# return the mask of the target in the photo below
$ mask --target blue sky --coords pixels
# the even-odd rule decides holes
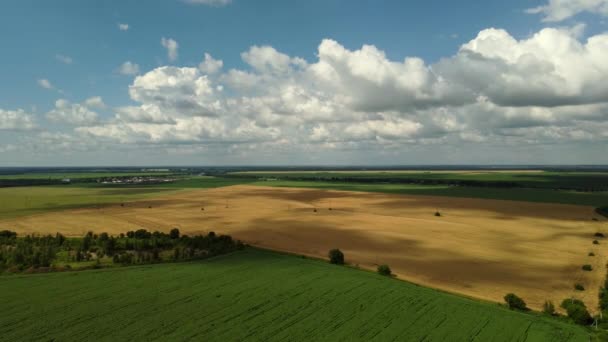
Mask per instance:
[[[36,80],[44,77],[66,92],[66,97],[76,101],[102,93],[107,100],[121,105],[129,100],[126,90],[132,80],[112,73],[126,60],[137,62],[144,71],[168,63],[165,52],[159,43],[160,37],[171,37],[180,43],[179,65],[197,65],[205,52],[221,57],[227,67],[244,67],[239,54],[253,45],[270,45],[287,54],[314,61],[317,46],[323,38],[335,39],[348,48],[355,49],[364,44],[372,44],[385,51],[390,59],[402,59],[408,56],[418,56],[430,61],[454,54],[462,42],[472,38],[483,28],[492,27],[507,28],[514,36],[523,37],[542,26],[537,17],[521,14],[525,8],[534,7],[538,2],[521,1],[497,2],[481,7],[473,1],[464,4],[442,1],[383,1],[381,5],[375,1],[235,1],[226,6],[195,6],[176,0],[125,1],[8,1],[0,4],[3,13],[0,27],[4,49],[15,53],[4,54],[0,69],[3,79],[0,85],[0,103],[8,107],[37,106],[41,109],[52,107],[56,95],[37,88]],[[73,60],[72,65],[64,65],[54,57],[58,54],[68,56]],[[118,23],[127,23],[130,29],[125,32],[117,28]]]
[[[604,120],[604,96],[587,89],[607,67],[591,48],[559,52],[556,60],[546,46],[584,44],[591,38],[605,39],[607,2],[599,0],[594,5],[576,0],[575,12],[563,12],[563,0],[462,2],[430,1],[232,1],[208,4],[203,1],[16,1],[7,0],[0,3],[0,36],[3,46],[0,73],[0,148],[3,165],[172,164],[359,164],[530,163],[539,160],[545,163],[608,163],[587,153],[562,156],[564,151],[605,151],[607,137],[595,131]],[[490,40],[520,52],[517,56],[493,54],[493,47],[473,43],[465,50],[486,58],[494,75],[485,70],[469,70],[474,60],[461,47],[478,39],[487,45]],[[218,72],[199,67],[206,53],[223,64]],[[572,63],[582,63],[599,73],[575,72],[563,66],[578,52]],[[171,59],[160,41],[164,38],[177,42],[176,58]],[[525,54],[534,56],[533,71],[521,72]],[[553,78],[565,81],[564,87],[542,91]],[[329,64],[338,79],[325,78],[318,70]],[[534,89],[520,89],[522,75],[529,75]],[[405,58],[417,58],[424,66],[408,67]],[[138,67],[131,72],[119,72],[126,61]],[[197,109],[185,114],[183,100]],[[210,81],[202,91],[196,79]],[[491,123],[477,126],[479,116]],[[171,76],[182,85],[173,86]]]

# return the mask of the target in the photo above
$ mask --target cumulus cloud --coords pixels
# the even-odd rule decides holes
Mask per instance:
[[[134,105],[115,107],[111,119],[100,120],[92,108],[100,108],[103,101],[90,99],[81,104],[59,102],[47,118],[75,124],[74,134],[105,143],[159,146],[174,152],[182,148],[189,151],[220,149],[227,155],[262,149],[272,152],[312,151],[320,147],[324,150],[351,151],[369,150],[396,153],[414,146],[473,144],[488,146],[508,146],[565,142],[595,142],[608,140],[608,88],[603,81],[608,75],[608,35],[599,34],[582,41],[576,30],[546,28],[524,39],[517,39],[501,29],[484,29],[452,55],[432,64],[416,57],[406,57],[400,60],[390,59],[385,52],[370,44],[351,50],[331,39],[320,41],[315,59],[310,61],[283,53],[270,46],[253,46],[241,54],[245,68],[224,70],[222,61],[206,54],[197,67],[160,66],[136,76],[129,87],[129,95]]]
[[[71,103],[64,99],[58,99],[55,103],[55,108],[50,111],[46,114],[47,119],[56,122],[61,122],[69,125],[78,126],[86,125],[96,123],[98,116],[98,114],[90,109],[87,105],[93,105],[97,106],[101,103],[101,98],[91,98],[85,101],[85,105],[75,103]]]
[[[54,89],[54,87],[48,79],[38,79],[37,82],[40,87],[47,89]]]
[[[55,56],[56,60],[57,60],[62,63],[67,64],[72,64],[73,60],[71,57],[64,55],[60,54],[56,54]]]
[[[104,103],[102,98],[99,96],[95,96],[89,98],[84,101],[84,105],[89,108],[93,108],[102,109],[106,107],[105,103]]]
[[[206,53],[204,55],[204,59],[199,65],[199,70],[204,73],[207,74],[214,74],[221,70],[223,66],[223,61],[214,59],[210,54]]]
[[[135,75],[139,73],[140,69],[139,65],[130,61],[125,61],[117,70],[117,72],[123,75]]]
[[[35,129],[37,126],[36,121],[33,114],[28,113],[21,109],[13,110],[8,110],[0,109],[0,131],[4,130],[7,131],[23,131]]]
[[[124,23],[118,23],[117,26],[120,31],[125,31],[129,30],[130,26],[128,24]]]
[[[590,37],[586,42],[579,42],[572,30],[563,29],[545,28],[526,40],[517,40],[502,29],[487,29],[480,32],[476,38],[463,45],[456,56],[444,60],[434,67],[445,78],[476,93],[489,97],[493,102],[505,106],[544,106],[549,107],[576,104],[594,103],[608,101],[608,86],[602,81],[608,74],[608,34],[602,34]]]
[[[204,5],[218,7],[225,6],[231,3],[233,1],[231,0],[182,0],[183,2],[194,5]]]
[[[161,40],[161,45],[165,48],[167,49],[167,53],[169,61],[174,61],[177,59],[178,55],[178,43],[174,40],[170,38],[164,38],[164,36]]]
[[[608,0],[550,0],[547,4],[533,8],[527,9],[526,12],[530,14],[543,14],[543,22],[560,22],[581,13],[586,12],[595,13],[604,16],[608,16]]]

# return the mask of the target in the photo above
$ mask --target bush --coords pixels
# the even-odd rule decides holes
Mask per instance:
[[[328,254],[329,258],[329,262],[332,264],[343,265],[344,263],[344,254],[338,249],[331,249]]]
[[[173,228],[172,230],[171,228],[169,235],[171,239],[178,239],[180,236],[180,232],[178,228]]]
[[[389,266],[387,265],[379,265],[377,268],[377,273],[384,276],[391,276],[392,272]]]
[[[586,325],[590,324],[593,320],[591,316],[587,310],[585,304],[581,301],[577,299],[566,299],[561,303],[561,307],[565,309],[567,312],[568,317],[572,319],[576,323],[582,325]]]
[[[598,245],[599,243],[599,241],[598,240],[594,240],[593,243],[593,244]]]
[[[594,256],[596,255],[592,252],[590,252],[589,251],[588,256]]]
[[[555,315],[555,309],[554,304],[550,301],[545,301],[545,303],[543,305],[543,313],[550,315]]]
[[[605,237],[603,233],[599,232],[597,232],[593,235],[596,237],[600,237],[601,238]]]
[[[441,213],[437,211],[437,213],[436,211],[434,215],[437,217],[440,217],[441,215]]]
[[[528,310],[525,302],[523,299],[512,293],[510,293],[506,295],[505,294],[504,299],[510,309],[524,310]]]
[[[591,265],[587,264],[586,264],[582,266],[582,270],[587,271],[592,271],[592,269],[593,269]]]
[[[12,239],[17,237],[17,233],[9,230],[3,230],[1,231],[0,232],[0,238]]]
[[[574,285],[575,290],[580,291],[584,291],[585,289],[583,285],[578,283]]]

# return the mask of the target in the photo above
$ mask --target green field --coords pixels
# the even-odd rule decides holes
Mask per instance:
[[[0,300],[2,307],[0,318],[0,340],[77,341],[91,340],[122,341],[177,341],[186,340],[219,341],[254,340],[258,341],[293,340],[331,341],[349,340],[371,341],[410,340],[441,341],[589,341],[587,329],[543,316],[510,311],[498,305],[474,301],[370,273],[314,260],[263,251],[249,249],[237,253],[199,262],[151,265],[86,271],[0,277]]]
[[[461,197],[537,202],[568,204],[594,206],[598,207],[608,204],[608,192],[582,192],[563,190],[537,189],[527,188],[505,188],[469,187],[457,186],[437,185],[395,184],[371,184],[348,182],[310,181],[272,180],[268,181],[257,181],[254,185],[285,187],[292,187],[328,189],[351,191],[376,192],[415,195]]]
[[[64,173],[26,173],[18,174],[0,175],[0,179],[15,180],[38,179],[47,179],[60,180],[66,178],[74,180],[83,179],[103,178],[114,177],[158,176],[165,176],[173,173],[168,172],[68,172]]]
[[[306,180],[310,181],[319,180],[338,182],[347,178],[353,181],[362,181],[368,179],[402,181],[436,181],[440,182],[457,181],[469,181],[493,183],[513,183],[520,187],[547,188],[555,189],[562,188],[577,189],[606,188],[608,184],[608,172],[564,172],[548,171],[536,172],[508,171],[502,172],[480,171],[471,170],[462,172],[412,171],[395,171],[387,172],[377,171],[363,172],[359,171],[343,172],[320,171],[316,172],[271,172],[237,172],[230,174],[245,177],[260,177],[274,178],[281,180]]]
[[[31,187],[18,187],[0,188],[0,219],[35,214],[53,210],[59,210],[112,203],[116,203],[139,199],[159,194],[161,192],[167,192],[171,189],[153,188],[105,188],[62,186],[33,186]]]
[[[131,201],[160,195],[184,189],[211,188],[247,183],[247,180],[217,178],[202,176],[198,176],[181,179],[170,183],[143,185],[105,185],[96,183],[55,186],[37,186],[0,188],[0,219],[22,216],[56,210],[60,210]]]

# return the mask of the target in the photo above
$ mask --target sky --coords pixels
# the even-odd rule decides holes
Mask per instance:
[[[44,1],[3,0],[0,9],[0,166],[252,165],[419,165],[608,164],[608,0],[469,1],[253,0]]]

